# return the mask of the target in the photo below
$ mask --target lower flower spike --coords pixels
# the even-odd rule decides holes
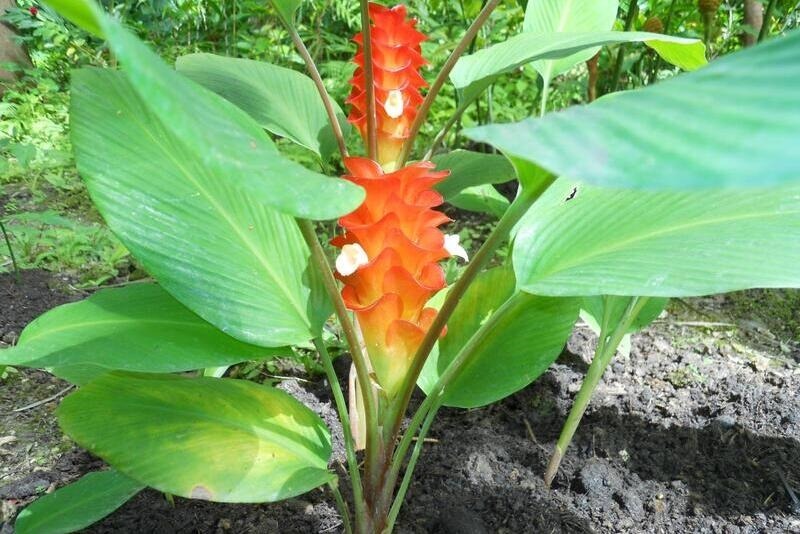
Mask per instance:
[[[436,171],[432,162],[415,163],[387,174],[378,163],[366,158],[349,157],[344,160],[348,173],[344,178],[364,188],[366,192],[366,200],[356,211],[340,219],[344,234],[333,239],[332,244],[342,250],[336,262],[337,276],[344,284],[342,296],[347,307],[355,313],[372,367],[380,387],[390,399],[394,396],[407,373],[411,361],[437,314],[436,310],[426,306],[431,297],[446,286],[443,269],[438,262],[454,255],[467,260],[467,253],[459,243],[459,236],[446,236],[437,228],[451,219],[434,209],[443,203],[443,197],[432,188],[449,175],[448,171]]]

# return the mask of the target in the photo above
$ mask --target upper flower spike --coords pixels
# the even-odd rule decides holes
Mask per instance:
[[[421,43],[427,37],[416,29],[416,19],[409,19],[404,4],[389,8],[370,2],[369,13],[372,23],[370,29],[373,63],[373,77],[375,88],[378,162],[385,170],[394,171],[404,141],[408,138],[410,128],[416,117],[418,109],[423,100],[419,90],[427,85],[418,70],[427,63],[421,54]],[[365,140],[367,136],[367,99],[364,69],[363,34],[358,34],[354,39],[359,46],[354,61],[358,67],[351,82],[352,90],[347,103],[352,106],[348,120],[356,126]]]

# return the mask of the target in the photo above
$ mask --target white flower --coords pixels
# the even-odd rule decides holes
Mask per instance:
[[[393,90],[388,93],[387,99],[384,104],[384,109],[388,116],[393,119],[396,119],[402,116],[404,111],[404,99],[402,91],[398,90]]]
[[[347,244],[342,247],[340,255],[337,258],[335,263],[337,272],[343,276],[349,276],[356,272],[358,268],[367,264],[369,260],[365,251],[359,244]]]
[[[465,261],[469,261],[468,255],[465,249],[460,244],[460,235],[445,235],[444,240],[444,247],[447,252],[452,256],[456,256],[461,258]]]

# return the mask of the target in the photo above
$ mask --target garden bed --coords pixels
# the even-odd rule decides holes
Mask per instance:
[[[595,338],[587,328],[579,326],[559,362],[532,386],[494,406],[473,410],[443,410],[422,456],[398,529],[402,532],[692,532],[800,532],[800,504],[791,497],[800,490],[800,356],[796,343],[772,333],[756,315],[743,318],[730,299],[717,298],[691,301],[691,309],[675,304],[668,315],[635,338],[630,358],[611,365],[563,463],[551,492],[544,488],[542,474],[593,347]],[[68,384],[40,371],[21,370],[0,385],[0,497],[2,504],[2,534],[11,533],[14,515],[37,495],[69,483],[86,472],[100,468],[103,464],[72,444],[59,430],[52,412]],[[338,517],[328,495],[320,491],[282,503],[267,505],[224,505],[175,498],[174,509],[160,493],[148,489],[88,532],[161,532],[165,533],[248,532],[340,532]],[[52,288],[64,285],[42,272],[26,272],[19,286],[8,276],[0,276],[0,341],[13,342],[22,327],[39,314],[55,305],[82,297]],[[306,399],[331,422],[335,418],[323,383],[290,382],[281,385]],[[14,411],[55,395],[58,399],[19,411]]]

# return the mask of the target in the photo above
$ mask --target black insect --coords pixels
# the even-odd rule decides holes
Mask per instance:
[[[573,200],[577,195],[578,193],[578,187],[574,187],[568,196],[565,200],[565,202]]]

